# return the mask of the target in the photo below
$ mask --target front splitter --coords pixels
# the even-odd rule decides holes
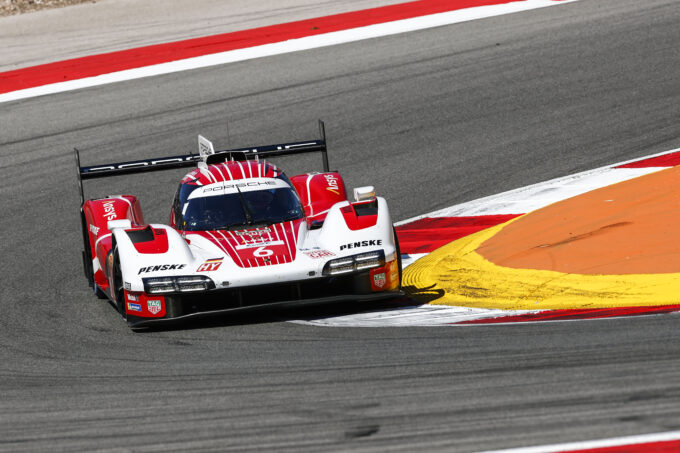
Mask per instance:
[[[319,298],[289,301],[285,301],[253,305],[216,310],[192,313],[180,316],[169,318],[154,318],[142,319],[138,318],[133,321],[128,321],[128,325],[134,329],[145,327],[162,326],[168,326],[180,323],[185,323],[189,321],[218,317],[229,314],[254,312],[279,308],[296,307],[329,304],[341,302],[368,302],[384,300],[402,297],[406,294],[402,290],[363,295],[349,295],[331,296]]]

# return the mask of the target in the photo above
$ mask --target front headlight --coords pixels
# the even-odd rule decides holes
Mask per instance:
[[[323,276],[332,276],[352,273],[363,270],[370,269],[382,266],[385,264],[385,260],[384,251],[380,250],[332,260],[326,263],[323,270]]]
[[[144,289],[147,294],[158,294],[167,293],[186,292],[203,291],[215,288],[214,282],[209,278],[205,276],[174,276],[170,277],[143,278]]]

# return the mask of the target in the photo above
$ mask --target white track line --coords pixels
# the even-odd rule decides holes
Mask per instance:
[[[111,73],[107,74],[0,94],[0,103],[124,81],[201,68],[258,58],[346,43],[454,24],[484,18],[570,3],[579,0],[523,0],[505,4],[476,7],[367,26],[264,45],[213,54]]]
[[[423,218],[507,214],[524,214],[562,200],[603,187],[666,169],[667,167],[628,168],[615,168],[623,165],[669,154],[679,152],[680,148],[675,149],[602,167],[508,191],[445,208],[440,210],[414,217],[395,223],[397,226],[407,224]]]

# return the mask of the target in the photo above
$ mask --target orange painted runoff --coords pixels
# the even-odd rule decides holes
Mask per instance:
[[[680,273],[680,166],[616,184],[559,202],[528,214],[511,222],[477,248],[477,252],[486,259],[500,266],[519,269],[548,270],[572,274],[609,275],[671,273]]]

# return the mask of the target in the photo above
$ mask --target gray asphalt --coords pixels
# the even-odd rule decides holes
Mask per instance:
[[[341,306],[242,315],[168,330],[132,333],[112,307],[90,294],[81,270],[73,146],[81,148],[83,165],[192,151],[199,132],[221,146],[243,146],[314,137],[317,117],[326,120],[332,166],[342,171],[349,186],[373,184],[389,201],[396,220],[528,184],[680,146],[679,2],[668,0],[582,0],[577,3],[402,35],[4,104],[0,104],[0,195],[2,200],[0,259],[0,451],[205,451],[250,450],[467,451],[573,441],[680,429],[680,342],[675,315],[528,325],[436,328],[319,328],[284,322],[361,309]],[[88,197],[121,192],[139,194],[148,221],[164,222],[180,171],[90,183],[85,187]],[[305,159],[281,163],[290,172],[319,168],[320,161]]]

